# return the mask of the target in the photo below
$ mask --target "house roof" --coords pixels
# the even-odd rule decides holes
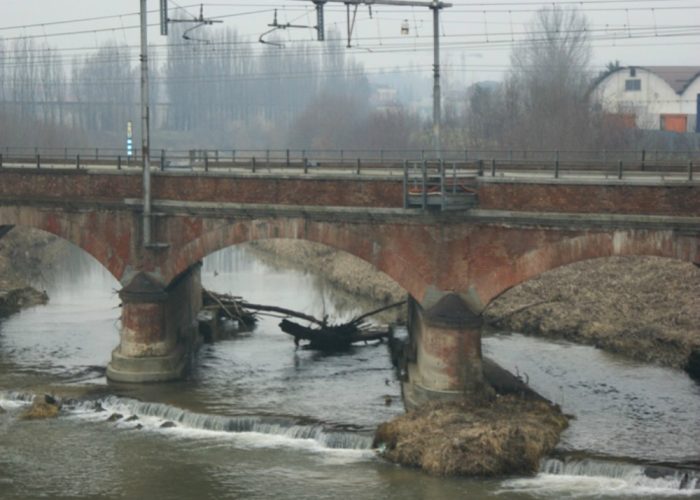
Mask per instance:
[[[700,66],[644,66],[639,68],[648,70],[664,80],[670,85],[677,94],[682,94],[687,87],[700,75]]]

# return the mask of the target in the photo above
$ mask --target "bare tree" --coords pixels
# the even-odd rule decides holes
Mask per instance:
[[[514,146],[536,148],[570,148],[583,147],[591,125],[589,98],[591,48],[589,41],[587,20],[581,12],[574,8],[563,8],[555,5],[538,11],[529,27],[526,40],[514,49],[511,56],[511,72],[506,83],[506,98],[507,118],[513,125],[508,135]]]

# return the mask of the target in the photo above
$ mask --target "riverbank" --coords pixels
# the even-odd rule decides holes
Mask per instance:
[[[29,283],[45,283],[46,273],[51,272],[60,260],[60,256],[66,254],[67,250],[66,243],[54,236],[40,231],[24,229],[20,231],[13,230],[0,239],[0,318],[8,316],[25,308],[48,303],[49,298],[47,293],[36,289]]]
[[[371,265],[354,256],[322,245],[304,241],[290,240],[260,240],[249,243],[249,246],[258,257],[277,264],[282,263],[306,272],[321,274],[333,285],[353,295],[369,298],[380,305],[398,302],[405,299],[406,292],[387,275],[378,271]]]
[[[48,296],[45,291],[41,292],[32,287],[3,279],[0,278],[0,318],[8,316],[28,307],[44,304],[48,303]]]
[[[686,370],[696,377],[700,375],[697,358],[700,354],[700,270],[690,263],[654,257],[615,257],[581,262],[545,273],[506,292],[489,306],[484,314],[485,319],[496,328],[591,345],[633,359]]]

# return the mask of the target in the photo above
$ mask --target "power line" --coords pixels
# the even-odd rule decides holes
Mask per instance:
[[[49,38],[90,34],[114,31],[139,29],[139,25],[130,25],[87,29],[53,33],[47,33],[9,37],[4,40],[14,40],[40,38]],[[59,25],[120,18],[137,15],[138,13],[129,12],[124,14],[75,19],[23,25],[0,27],[0,30],[12,30],[32,28],[42,28],[52,25]],[[451,13],[489,14],[520,13],[536,12],[541,9],[465,9],[457,7],[450,9]],[[636,4],[643,1],[658,2],[658,0],[600,0],[596,1],[592,0],[558,0],[557,4],[583,5],[632,3]],[[578,10],[583,12],[636,11],[651,11],[652,7],[605,7],[590,9],[583,8]],[[211,16],[211,19],[224,19],[273,12],[273,7],[215,16]],[[653,7],[653,11],[676,10],[700,10],[700,5],[692,5],[670,6],[661,4]],[[551,4],[544,2],[523,2],[517,3],[499,2],[497,3],[481,3],[469,4],[478,6],[509,5],[539,5],[545,7]],[[191,8],[200,4],[190,4],[182,8]],[[393,12],[402,12],[402,9],[392,9]],[[260,6],[260,4],[245,4],[243,5]],[[150,27],[159,26],[155,23],[148,26]],[[222,5],[208,3],[204,5]],[[412,9],[404,12],[414,12]],[[235,6],[242,7],[241,3]]]
[[[590,33],[590,41],[605,40],[621,41],[644,38],[657,38],[682,37],[700,35],[700,25],[680,25],[678,26],[644,26],[619,29],[604,28],[581,30],[564,30],[558,33],[562,35],[576,33]],[[159,51],[172,48],[191,48],[193,53],[168,54],[164,52],[154,54],[153,59],[162,61],[194,58],[219,57],[217,50],[240,46],[257,46],[257,43],[243,40],[227,41],[212,41],[205,47],[184,43],[155,45],[153,48]],[[517,40],[510,39],[515,33],[505,31],[489,33],[490,40],[464,41],[465,45],[495,46],[504,44],[510,47],[515,45],[549,41],[549,39],[531,39],[532,35],[546,35],[546,31],[530,31],[516,32]],[[249,58],[306,55],[320,55],[338,52],[342,49],[310,47],[306,41],[292,41],[287,43],[301,43],[305,46],[300,48],[286,49],[282,52],[252,52],[245,54],[237,54],[236,57]],[[29,52],[40,53],[40,57],[27,58],[24,47],[19,55],[6,58],[0,65],[9,66],[28,64],[37,64],[41,62],[63,62],[67,59],[56,55],[61,49],[46,48],[42,49],[30,48]],[[107,45],[97,48],[96,56],[89,56],[92,63],[105,62],[103,63],[123,62],[124,57],[136,59],[136,46]],[[416,44],[415,39],[429,39],[425,36],[414,36],[410,41],[393,45],[384,43],[362,46],[382,53],[399,51],[414,52],[419,48],[425,48],[425,44]],[[482,38],[484,33],[461,33],[442,36],[447,41],[445,46],[462,45],[462,42],[451,42],[452,39]],[[355,38],[360,42],[369,42],[406,40],[405,36],[386,36],[380,37],[368,36]],[[97,57],[101,49],[109,50],[113,48],[119,52]],[[341,39],[328,39],[333,42]]]

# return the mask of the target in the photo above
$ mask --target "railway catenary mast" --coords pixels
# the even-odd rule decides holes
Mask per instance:
[[[362,5],[372,6],[377,5],[414,7],[425,7],[433,10],[433,43],[434,49],[433,72],[433,143],[436,156],[441,159],[441,140],[440,136],[441,116],[440,58],[439,27],[439,15],[441,10],[452,6],[452,4],[440,1],[398,0],[311,0],[316,7],[317,19],[317,37],[319,41],[325,40],[324,13],[324,7],[326,3],[342,3],[346,5],[347,11],[347,44],[350,48],[357,8]],[[351,16],[351,8],[355,10]]]

